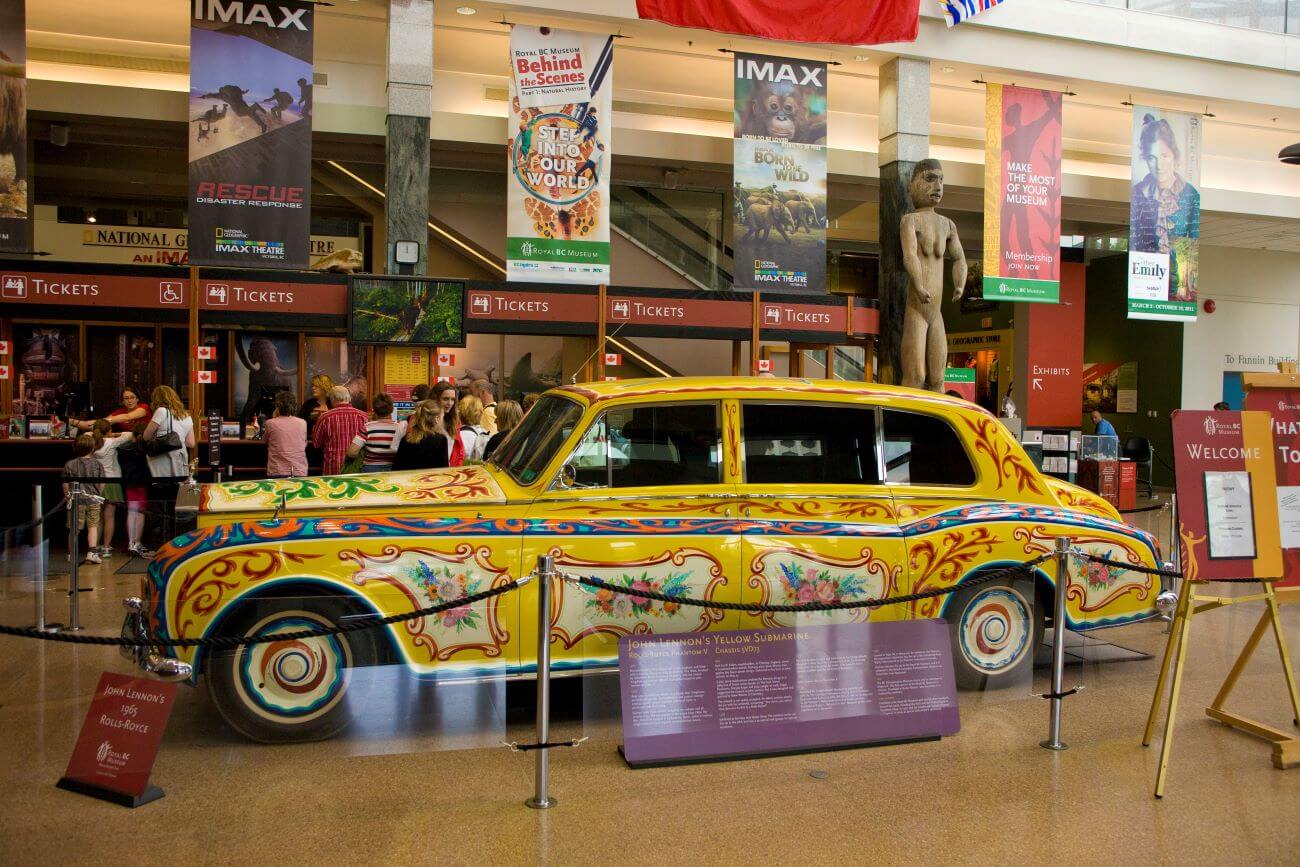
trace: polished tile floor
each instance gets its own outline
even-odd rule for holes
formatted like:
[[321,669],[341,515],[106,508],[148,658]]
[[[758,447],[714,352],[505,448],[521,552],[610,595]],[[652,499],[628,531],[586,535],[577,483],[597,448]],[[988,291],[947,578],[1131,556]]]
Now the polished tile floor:
[[[508,752],[498,741],[531,739],[528,688],[438,689],[377,671],[373,700],[355,731],[332,742],[284,747],[250,745],[228,732],[202,690],[182,690],[153,775],[167,797],[134,811],[55,789],[100,671],[130,671],[115,650],[0,640],[0,863],[346,863],[895,863],[1300,864],[1300,770],[1274,770],[1267,745],[1208,720],[1203,711],[1259,614],[1254,604],[1197,617],[1166,798],[1152,799],[1158,751],[1139,744],[1159,657],[1076,668],[1087,688],[1066,702],[1064,736],[1070,750],[1054,754],[1037,746],[1046,733],[1047,703],[1030,696],[1044,678],[994,693],[962,695],[962,732],[939,742],[633,772],[618,757],[619,727],[607,680],[569,681],[557,686],[557,737],[591,736],[580,748],[553,751],[552,791],[559,806],[541,813],[521,805],[532,786],[532,757]],[[1240,684],[1232,705],[1278,727],[1291,725],[1275,648],[1266,644]],[[83,620],[94,631],[111,631],[120,619],[117,599],[134,591],[139,578],[112,573],[121,558],[82,573],[95,591],[82,595]],[[1099,636],[1117,645],[1159,655],[1165,624],[1152,622],[1107,631]],[[0,623],[27,624],[31,620],[32,593],[10,580],[0,595]],[[1292,655],[1300,656],[1300,605],[1284,613]],[[66,619],[66,578],[47,593],[52,619]]]

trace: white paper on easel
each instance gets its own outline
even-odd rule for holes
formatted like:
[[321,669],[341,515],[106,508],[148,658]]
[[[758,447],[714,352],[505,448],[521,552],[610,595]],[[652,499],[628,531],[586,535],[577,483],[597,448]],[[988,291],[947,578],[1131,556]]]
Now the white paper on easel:
[[1300,548],[1300,486],[1285,486],[1278,487],[1277,492],[1281,543],[1283,548]]
[[1253,559],[1256,553],[1250,474],[1246,471],[1206,471],[1204,476],[1210,559],[1240,558]]

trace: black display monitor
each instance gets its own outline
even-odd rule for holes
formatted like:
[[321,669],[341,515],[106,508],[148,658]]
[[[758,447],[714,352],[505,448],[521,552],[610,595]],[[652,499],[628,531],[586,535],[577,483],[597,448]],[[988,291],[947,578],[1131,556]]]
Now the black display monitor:
[[349,341],[358,344],[412,345],[427,346],[464,346],[466,339],[464,324],[464,283],[405,276],[349,275]]

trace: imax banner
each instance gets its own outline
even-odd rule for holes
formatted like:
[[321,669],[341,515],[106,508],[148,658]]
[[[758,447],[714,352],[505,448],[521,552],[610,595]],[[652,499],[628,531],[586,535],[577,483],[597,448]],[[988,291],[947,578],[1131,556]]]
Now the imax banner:
[[1201,116],[1138,106],[1133,109],[1132,142],[1132,177],[1128,266],[1128,318],[1186,322],[1196,320],[1200,215]]
[[1060,287],[1061,162],[1062,148],[1062,93],[988,83],[986,93],[986,125],[983,298],[991,300],[1058,303]]
[[508,153],[507,279],[547,282],[609,283],[610,276],[609,205],[608,182],[612,152],[612,37],[523,25],[512,27],[510,47],[512,69]]
[[293,0],[260,4],[244,0],[193,0],[192,15],[189,108],[189,248],[191,264],[303,268],[309,265],[311,130],[313,62],[313,3]]
[[735,54],[733,186],[735,235],[735,288],[819,292],[826,289],[826,201],[827,64],[761,55]]
[[0,252],[26,252],[30,251],[29,234],[29,180],[27,170],[25,31],[25,0],[0,0]]

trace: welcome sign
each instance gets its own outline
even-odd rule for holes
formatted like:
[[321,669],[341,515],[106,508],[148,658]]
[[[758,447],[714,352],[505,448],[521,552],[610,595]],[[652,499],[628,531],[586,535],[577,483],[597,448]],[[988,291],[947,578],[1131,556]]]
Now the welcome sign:
[[507,237],[507,280],[608,283],[610,276],[609,207],[608,181],[612,151],[612,37],[523,25],[512,27],[510,43],[511,79]]
[[1058,303],[1060,282],[1060,249],[1062,122],[1062,93],[988,83],[986,93],[986,127],[983,289],[983,299]]

